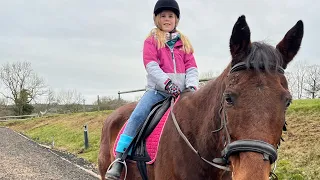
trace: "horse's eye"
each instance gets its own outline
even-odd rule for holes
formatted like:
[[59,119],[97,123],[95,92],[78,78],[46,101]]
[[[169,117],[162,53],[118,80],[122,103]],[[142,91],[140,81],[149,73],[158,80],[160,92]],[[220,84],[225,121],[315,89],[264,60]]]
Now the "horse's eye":
[[286,108],[287,108],[291,105],[292,101],[292,99],[287,99],[286,104]]
[[224,94],[224,98],[226,103],[229,105],[233,105],[234,101],[233,103],[233,99],[231,95],[229,94]]

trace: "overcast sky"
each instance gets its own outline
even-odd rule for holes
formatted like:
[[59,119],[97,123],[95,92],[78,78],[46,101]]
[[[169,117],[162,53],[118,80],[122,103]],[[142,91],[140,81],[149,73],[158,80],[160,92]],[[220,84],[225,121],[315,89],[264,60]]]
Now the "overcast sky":
[[[142,61],[143,40],[154,26],[152,16],[155,0],[91,0],[0,0],[0,65],[7,62],[30,61],[33,69],[39,76],[44,78],[47,85],[57,91],[75,89],[85,97],[87,104],[96,100],[97,95],[118,97],[116,92],[144,88],[146,83],[146,73]],[[320,22],[320,1],[302,0],[180,0],[181,20],[178,29],[188,36],[195,49],[195,56],[200,74],[208,72],[221,72],[230,61],[230,57],[228,44],[233,26],[239,16],[244,14],[251,30],[251,41],[263,41],[276,45],[290,28],[299,20],[303,20],[305,27],[305,32],[302,47],[295,61],[306,61],[310,64],[320,64],[318,57]],[[139,95],[139,93],[121,95],[125,99],[130,100]]]

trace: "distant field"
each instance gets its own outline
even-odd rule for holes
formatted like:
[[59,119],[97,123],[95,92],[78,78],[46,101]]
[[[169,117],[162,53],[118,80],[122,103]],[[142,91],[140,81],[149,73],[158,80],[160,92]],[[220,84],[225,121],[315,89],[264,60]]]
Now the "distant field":
[[[315,100],[294,100],[287,113],[288,131],[284,133],[285,142],[282,141],[279,152],[279,160],[276,172],[280,179],[296,180],[305,179],[320,179],[320,145],[319,141],[320,137],[320,99]],[[24,121],[16,121],[0,123],[0,126],[6,126],[11,128],[28,136],[38,142],[50,145],[54,139],[55,148],[61,150],[70,152],[91,162],[97,165],[97,158],[99,147],[101,129],[104,120],[112,111],[104,111],[100,112],[81,113],[42,118],[37,118]],[[88,124],[89,140],[90,145],[89,149],[84,150],[83,133],[83,125]]]

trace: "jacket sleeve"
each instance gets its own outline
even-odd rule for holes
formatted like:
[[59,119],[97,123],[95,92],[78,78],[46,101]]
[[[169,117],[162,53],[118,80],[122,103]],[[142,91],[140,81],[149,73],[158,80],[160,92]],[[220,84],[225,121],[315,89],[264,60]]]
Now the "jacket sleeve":
[[149,37],[144,41],[143,56],[144,65],[149,77],[153,83],[154,82],[157,85],[161,87],[162,89],[166,89],[165,88],[166,83],[170,80],[168,75],[160,68],[159,64],[159,60],[157,54],[157,48],[155,43],[156,43],[153,37]]
[[186,87],[188,87],[192,86],[198,89],[199,83],[199,75],[198,70],[193,53],[188,53],[190,54],[186,54],[185,59],[186,77]]

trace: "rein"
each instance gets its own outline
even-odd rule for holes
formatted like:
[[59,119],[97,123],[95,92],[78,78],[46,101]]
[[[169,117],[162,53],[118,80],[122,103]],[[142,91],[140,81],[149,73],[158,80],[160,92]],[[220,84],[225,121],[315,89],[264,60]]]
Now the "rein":
[[[255,152],[259,153],[263,155],[263,160],[268,161],[272,164],[275,163],[273,169],[270,173],[269,179],[277,180],[278,178],[274,172],[276,168],[277,154],[277,149],[279,146],[276,148],[272,145],[266,142],[258,140],[248,139],[238,140],[231,142],[229,133],[226,125],[227,121],[226,114],[223,108],[223,106],[221,103],[220,115],[223,113],[223,117],[220,117],[221,123],[221,127],[211,132],[216,133],[224,129],[225,129],[227,135],[226,140],[227,143],[221,153],[221,158],[215,158],[211,161],[208,160],[202,157],[199,152],[195,149],[181,130],[179,126],[175,116],[173,112],[174,100],[172,98],[170,108],[172,119],[177,130],[179,134],[189,147],[195,153],[205,162],[217,168],[227,171],[231,171],[228,166],[230,163],[229,158],[233,153],[246,152]],[[240,62],[232,67],[229,73],[230,74],[237,71],[244,70],[254,68],[250,63],[248,68],[248,66],[245,62]],[[284,69],[279,66],[276,70],[280,73],[284,74]],[[264,67],[259,67],[260,69],[264,69]],[[285,124],[284,127],[285,130]]]
[[174,100],[173,98],[171,101],[171,104],[170,109],[173,121],[178,132],[183,139],[186,143],[191,149],[194,152],[205,162],[211,165],[220,169],[227,170],[225,171],[230,171],[230,168],[222,165],[220,165],[214,162],[212,162],[202,157],[198,151],[193,147],[187,138],[181,130],[178,124],[174,114],[173,112]]

